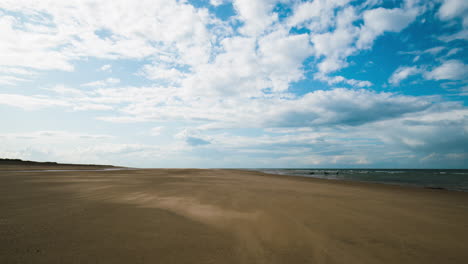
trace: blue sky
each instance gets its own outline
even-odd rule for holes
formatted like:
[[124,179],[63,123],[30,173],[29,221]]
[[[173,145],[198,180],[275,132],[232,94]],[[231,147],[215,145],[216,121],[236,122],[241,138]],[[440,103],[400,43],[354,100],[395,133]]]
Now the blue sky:
[[331,0],[298,1],[294,0],[102,1],[47,1],[7,0],[0,3],[0,157],[46,161],[110,164],[141,167],[331,167],[344,168],[367,167],[394,168],[468,168],[468,48],[468,2],[463,0],[405,1],[369,0],[365,1]]

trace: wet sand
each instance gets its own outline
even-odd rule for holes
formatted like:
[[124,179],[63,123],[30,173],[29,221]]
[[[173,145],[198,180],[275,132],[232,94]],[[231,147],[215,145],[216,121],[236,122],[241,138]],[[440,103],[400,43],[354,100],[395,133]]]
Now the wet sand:
[[0,263],[399,263],[466,263],[468,256],[468,193],[373,184],[334,181],[262,174],[257,172],[233,170],[156,169],[151,170],[25,172],[3,171],[0,167]]

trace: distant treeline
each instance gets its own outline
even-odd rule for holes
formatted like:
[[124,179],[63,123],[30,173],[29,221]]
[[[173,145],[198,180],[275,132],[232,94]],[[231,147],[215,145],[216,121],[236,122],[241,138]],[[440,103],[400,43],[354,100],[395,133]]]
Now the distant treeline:
[[44,162],[30,161],[18,159],[6,159],[0,158],[0,165],[17,165],[46,166],[88,166],[109,167],[113,167],[115,166],[108,165],[104,165],[84,164],[68,164],[53,162]]

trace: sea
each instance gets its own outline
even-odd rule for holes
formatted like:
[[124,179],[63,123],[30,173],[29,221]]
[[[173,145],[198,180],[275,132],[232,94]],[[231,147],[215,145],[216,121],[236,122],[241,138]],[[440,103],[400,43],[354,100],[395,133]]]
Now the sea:
[[389,184],[409,186],[434,189],[442,189],[468,192],[468,169],[254,169],[265,173],[295,176],[318,178],[323,179],[367,182]]

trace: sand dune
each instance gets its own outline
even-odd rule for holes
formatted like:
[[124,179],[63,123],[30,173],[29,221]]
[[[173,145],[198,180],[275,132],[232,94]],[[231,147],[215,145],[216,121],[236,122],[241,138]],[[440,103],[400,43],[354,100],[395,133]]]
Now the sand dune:
[[154,169],[156,170],[57,172],[0,172],[0,263],[464,263],[468,257],[468,193],[410,188],[372,184],[352,183],[293,177],[268,175],[256,172],[232,170],[198,170]]

